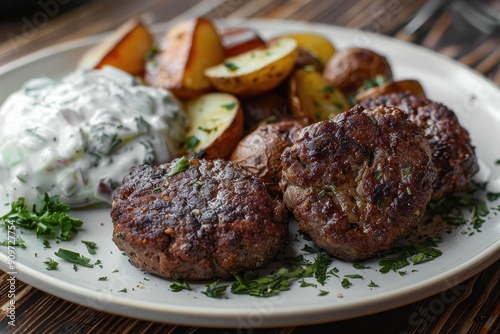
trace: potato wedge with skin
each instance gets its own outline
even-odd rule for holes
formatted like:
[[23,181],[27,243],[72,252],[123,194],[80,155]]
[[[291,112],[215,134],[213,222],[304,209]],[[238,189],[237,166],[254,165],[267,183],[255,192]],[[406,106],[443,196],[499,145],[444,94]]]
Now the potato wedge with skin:
[[186,140],[184,147],[183,154],[198,154],[204,152],[204,158],[208,159],[225,158],[229,156],[243,136],[243,112],[240,102],[235,96],[224,93],[207,93],[195,99],[186,101],[184,105],[188,120],[188,125],[185,136]]
[[266,47],[266,44],[255,31],[249,28],[243,27],[227,27],[218,32],[225,52],[226,57],[232,57],[258,48],[262,48]]
[[323,67],[327,63],[330,58],[335,54],[336,50],[332,43],[325,37],[319,34],[313,33],[296,33],[294,34],[287,34],[279,37],[287,37],[295,39],[298,43],[299,47],[303,49],[319,60]]
[[224,50],[217,32],[211,22],[203,18],[198,18],[185,21],[174,27],[165,35],[159,51],[153,59],[147,63],[145,81],[151,86],[164,88],[171,91],[179,98],[192,98],[202,94],[211,90],[211,84],[204,74],[205,69],[222,62],[224,58]]
[[381,85],[364,91],[356,95],[356,103],[359,103],[367,99],[372,97],[394,93],[402,93],[407,92],[421,97],[426,98],[425,92],[419,81],[415,80],[403,80],[399,81],[390,81],[385,83]]
[[127,72],[135,76],[143,76],[145,69],[145,56],[153,48],[153,38],[145,25],[138,18],[133,18],[125,23],[108,38],[103,42],[90,49],[80,59],[78,67],[89,69],[99,69],[106,65],[114,66]]
[[346,110],[350,107],[349,103],[340,90],[333,86],[322,77],[322,74],[313,70],[301,69],[297,69],[290,78],[289,83],[289,103],[293,112],[298,118],[307,117],[310,123],[314,123],[320,121],[330,119]]
[[205,73],[217,90],[243,97],[248,97],[257,95],[268,91],[279,85],[293,70],[298,51],[297,43],[294,39],[288,38],[274,40],[267,48],[255,50],[225,59],[223,63],[207,69]]

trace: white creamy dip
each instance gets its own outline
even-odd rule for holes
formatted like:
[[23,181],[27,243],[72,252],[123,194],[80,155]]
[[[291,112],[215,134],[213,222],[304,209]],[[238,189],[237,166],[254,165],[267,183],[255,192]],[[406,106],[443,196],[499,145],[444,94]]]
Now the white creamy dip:
[[59,81],[44,77],[30,80],[18,91],[12,94],[0,108],[0,178],[8,193],[8,202],[13,201],[22,196],[29,203],[36,203],[37,197],[48,191],[51,195],[60,195],[62,201],[75,208],[101,202],[111,202],[112,195],[132,166],[144,163],[163,163],[175,158],[186,127],[186,117],[172,94],[165,90],[141,85],[133,76],[111,67],[100,70],[73,72]]

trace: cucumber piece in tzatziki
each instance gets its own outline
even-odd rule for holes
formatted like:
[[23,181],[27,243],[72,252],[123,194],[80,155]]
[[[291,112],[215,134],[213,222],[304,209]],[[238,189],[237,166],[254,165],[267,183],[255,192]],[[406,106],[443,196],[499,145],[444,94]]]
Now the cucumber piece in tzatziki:
[[30,203],[35,203],[44,192],[61,196],[61,200],[73,207],[80,207],[102,202],[111,202],[113,193],[121,184],[122,179],[132,167],[143,163],[152,164],[164,163],[175,158],[186,127],[186,118],[179,104],[171,93],[166,90],[145,86],[128,74],[111,66],[100,70],[79,70],[68,75],[61,80],[55,80],[45,77],[33,79],[25,83],[21,89],[9,96],[0,108],[0,179],[7,192],[6,203],[23,196]]

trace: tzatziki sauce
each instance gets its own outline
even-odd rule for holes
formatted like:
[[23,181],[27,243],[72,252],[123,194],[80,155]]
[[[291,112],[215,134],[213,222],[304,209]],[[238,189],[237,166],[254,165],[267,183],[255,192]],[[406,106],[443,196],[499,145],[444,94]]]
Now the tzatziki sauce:
[[35,204],[45,191],[52,195],[60,195],[62,201],[73,207],[80,207],[102,202],[111,203],[113,193],[121,184],[123,177],[129,173],[131,167],[144,163],[157,164],[168,162],[176,157],[186,126],[186,118],[179,104],[171,93],[165,90],[146,86],[127,73],[112,67],[106,67],[101,70],[78,70],[58,80],[45,77],[33,79],[25,83],[21,89],[9,96],[0,109],[0,177],[5,188],[6,203],[25,197],[27,203]]

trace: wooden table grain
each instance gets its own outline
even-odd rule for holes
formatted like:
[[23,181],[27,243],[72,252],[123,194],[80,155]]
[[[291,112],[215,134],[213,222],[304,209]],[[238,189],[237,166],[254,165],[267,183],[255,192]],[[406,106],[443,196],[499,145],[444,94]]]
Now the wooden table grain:
[[[500,49],[498,32],[491,34],[461,31],[453,4],[445,6],[435,13],[410,37],[403,28],[428,0],[358,0],[354,1],[332,0],[249,0],[187,0],[101,1],[41,0],[29,11],[18,13],[0,13],[0,65],[52,45],[114,29],[130,17],[144,15],[151,23],[173,21],[201,15],[214,19],[239,18],[267,18],[296,20],[325,23],[367,30],[408,40],[454,58],[481,73],[496,83],[500,85]],[[66,301],[37,289],[20,281],[16,281],[16,327],[10,326],[8,322],[9,289],[8,274],[1,272],[0,297],[0,333],[257,333],[363,333],[370,332],[381,333],[500,333],[500,260],[487,269],[467,280],[443,292],[411,304],[391,310],[358,318],[311,326],[279,328],[213,329],[157,323],[110,314]]]

